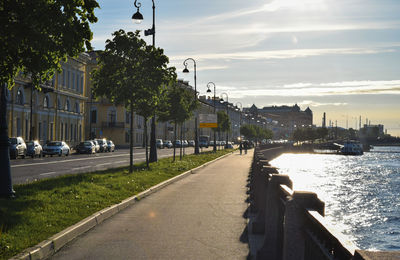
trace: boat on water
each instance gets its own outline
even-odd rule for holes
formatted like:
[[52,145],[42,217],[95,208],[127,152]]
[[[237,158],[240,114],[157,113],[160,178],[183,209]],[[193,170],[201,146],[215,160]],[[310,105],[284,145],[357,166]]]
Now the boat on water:
[[340,145],[340,147],[338,151],[339,154],[346,155],[363,155],[363,147],[361,143],[356,141],[347,141],[342,144],[344,145]]

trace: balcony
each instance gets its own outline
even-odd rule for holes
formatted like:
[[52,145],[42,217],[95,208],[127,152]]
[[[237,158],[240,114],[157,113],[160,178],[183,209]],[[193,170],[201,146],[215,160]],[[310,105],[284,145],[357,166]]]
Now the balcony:
[[102,122],[102,128],[125,128],[125,123],[123,122]]

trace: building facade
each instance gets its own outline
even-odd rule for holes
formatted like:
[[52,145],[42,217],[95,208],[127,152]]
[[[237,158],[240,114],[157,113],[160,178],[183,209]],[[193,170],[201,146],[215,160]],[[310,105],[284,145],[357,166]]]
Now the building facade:
[[52,80],[41,85],[41,91],[33,88],[30,79],[20,74],[15,80],[15,86],[8,92],[7,103],[7,112],[9,136],[20,136],[27,140],[38,140],[43,144],[51,140],[63,140],[73,145],[78,143],[84,139],[85,109],[85,103],[87,99],[85,92],[86,82],[88,78],[86,71],[86,66],[90,58],[87,54],[82,54],[75,58],[69,58],[68,61],[62,64],[62,71],[55,74]]

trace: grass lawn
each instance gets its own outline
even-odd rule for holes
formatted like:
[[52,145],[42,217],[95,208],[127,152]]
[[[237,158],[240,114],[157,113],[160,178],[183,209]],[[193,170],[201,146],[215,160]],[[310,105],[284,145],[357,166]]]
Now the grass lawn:
[[174,163],[171,158],[160,159],[159,162],[150,164],[150,170],[146,170],[145,163],[135,164],[134,173],[130,174],[127,167],[98,172],[75,175],[70,175],[43,180],[28,184],[14,186],[17,196],[14,200],[0,199],[0,259],[7,259],[40,242],[100,210],[141,192],[161,182],[232,151],[233,150],[222,150],[215,153],[207,152],[197,156],[193,155],[186,155],[181,162],[178,157]]

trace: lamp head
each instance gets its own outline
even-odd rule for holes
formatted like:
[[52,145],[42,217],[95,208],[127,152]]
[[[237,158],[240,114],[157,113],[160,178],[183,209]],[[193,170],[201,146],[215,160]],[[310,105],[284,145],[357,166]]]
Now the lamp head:
[[139,12],[139,8],[137,8],[137,12],[133,14],[132,19],[134,23],[139,24],[143,21],[143,15]]
[[189,73],[189,71],[185,65],[185,69],[183,69],[183,73]]

